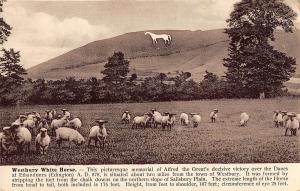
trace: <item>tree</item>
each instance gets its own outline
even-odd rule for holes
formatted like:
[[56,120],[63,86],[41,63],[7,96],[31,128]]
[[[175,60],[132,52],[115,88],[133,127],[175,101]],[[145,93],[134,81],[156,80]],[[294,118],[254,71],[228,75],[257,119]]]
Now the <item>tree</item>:
[[104,66],[105,69],[100,73],[104,74],[103,80],[106,86],[106,100],[110,102],[120,101],[124,101],[129,97],[126,93],[126,84],[127,76],[129,72],[129,61],[124,58],[124,54],[121,52],[115,52],[112,56],[108,58],[108,61]]
[[[12,29],[10,25],[6,23],[3,17],[0,17],[0,43],[2,46],[2,53],[0,56],[0,104],[5,105],[9,104],[13,104],[20,100],[21,93],[20,92],[24,80],[22,76],[26,74],[25,70],[22,66],[18,64],[20,61],[20,54],[17,50],[17,52],[13,49],[6,50],[3,46],[4,42],[8,40],[7,39],[11,33]],[[4,0],[0,0],[0,12],[3,12],[3,6]]]
[[229,36],[230,40],[228,58],[224,58],[224,65],[228,70],[225,76],[230,87],[235,93],[235,97],[258,97],[260,93],[265,93],[269,96],[272,96],[272,92],[276,92],[283,87],[283,83],[288,80],[295,71],[295,59],[284,54],[274,49],[270,43],[270,41],[275,41],[274,33],[276,29],[281,28],[286,32],[293,32],[293,21],[296,17],[296,13],[288,6],[284,4],[282,0],[241,0],[241,2],[235,4],[233,12],[230,15],[230,19],[226,20],[229,26],[225,31]]

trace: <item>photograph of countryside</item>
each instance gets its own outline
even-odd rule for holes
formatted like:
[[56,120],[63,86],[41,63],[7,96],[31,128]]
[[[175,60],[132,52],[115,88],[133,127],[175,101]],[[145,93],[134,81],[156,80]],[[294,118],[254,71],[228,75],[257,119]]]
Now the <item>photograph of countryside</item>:
[[60,165],[147,164],[272,163],[300,163],[300,62],[300,0],[218,0],[180,1],[176,0],[140,1],[56,1],[38,0],[12,1],[0,0],[0,42],[1,46],[0,57],[0,165]]

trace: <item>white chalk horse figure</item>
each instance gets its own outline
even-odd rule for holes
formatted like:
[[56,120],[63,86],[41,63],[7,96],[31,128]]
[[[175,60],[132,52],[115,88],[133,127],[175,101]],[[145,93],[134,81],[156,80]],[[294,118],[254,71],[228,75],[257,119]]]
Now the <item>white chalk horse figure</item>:
[[152,37],[153,44],[157,44],[157,39],[163,39],[165,44],[166,44],[166,45],[171,43],[172,37],[171,39],[171,35],[163,34],[159,34],[159,35],[149,32],[145,32],[145,35],[150,35],[151,39]]

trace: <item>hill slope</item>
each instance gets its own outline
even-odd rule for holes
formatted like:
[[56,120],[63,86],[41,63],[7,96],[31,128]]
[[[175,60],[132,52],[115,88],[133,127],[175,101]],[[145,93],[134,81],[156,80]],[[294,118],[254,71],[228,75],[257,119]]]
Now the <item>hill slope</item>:
[[[227,35],[221,30],[199,31],[172,30],[166,31],[150,31],[159,34],[163,33],[172,35],[172,44],[166,47],[161,40],[158,45],[154,46],[150,37],[144,35],[144,31],[129,33],[108,39],[92,42],[86,45],[73,50],[67,53],[47,61],[29,69],[28,70],[28,77],[32,78],[59,79],[69,76],[75,76],[78,78],[87,78],[92,76],[101,77],[100,73],[108,57],[112,55],[114,51],[121,51],[125,53],[126,58],[130,60],[131,73],[136,73],[140,76],[149,76],[154,75],[160,72],[169,73],[174,73],[177,71],[188,71],[192,73],[194,79],[200,80],[206,70],[222,75],[225,69],[222,65],[222,59],[227,56],[228,39]],[[295,57],[299,60],[299,54],[300,48],[299,43],[300,35],[300,31],[298,30],[291,34],[287,34],[280,31],[276,33],[276,38],[275,47],[280,50],[288,53],[288,55]],[[300,76],[300,70],[297,66],[297,71],[295,76]]]

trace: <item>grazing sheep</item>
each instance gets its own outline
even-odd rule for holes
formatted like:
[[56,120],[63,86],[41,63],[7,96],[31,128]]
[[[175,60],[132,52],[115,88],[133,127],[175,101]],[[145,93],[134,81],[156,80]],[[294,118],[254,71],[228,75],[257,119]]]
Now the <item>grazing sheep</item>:
[[285,137],[286,136],[287,136],[288,129],[291,133],[291,136],[295,135],[294,136],[298,135],[297,134],[297,130],[299,129],[299,121],[295,118],[297,117],[295,113],[289,113],[288,115],[288,119],[286,125]]
[[198,114],[194,113],[190,113],[191,117],[192,115],[191,122],[193,126],[194,127],[198,127],[198,126],[201,122],[201,116]]
[[47,150],[49,145],[51,141],[51,140],[48,134],[47,135],[47,130],[46,128],[42,128],[41,127],[40,132],[37,136],[35,140],[36,145],[36,149],[37,153],[39,153],[43,155],[47,153]]
[[163,116],[162,119],[162,129],[164,130],[166,127],[170,129],[168,130],[171,130],[171,127],[174,125],[175,121],[175,115],[177,114],[165,113],[166,116]]
[[34,135],[34,131],[36,126],[36,121],[29,119],[25,119],[27,120],[23,121],[23,126],[27,128],[29,131],[30,129],[31,134]]
[[89,138],[88,143],[88,147],[89,147],[92,140],[94,140],[95,146],[96,148],[99,140],[99,146],[103,148],[106,141],[107,136],[107,132],[104,124],[108,122],[104,120],[99,120],[94,122],[98,123],[98,126],[93,126],[90,130]]
[[55,133],[56,129],[57,129],[64,126],[68,123],[68,121],[67,117],[64,117],[60,119],[55,119],[52,121],[50,127],[51,125],[52,134],[55,135]]
[[54,108],[53,110],[52,108],[51,113],[53,117],[53,119],[58,119],[57,116],[58,118],[57,113],[57,112]]
[[219,109],[215,109],[209,114],[211,115],[209,115],[212,123],[215,123],[216,121],[218,110]]
[[73,129],[65,127],[61,127],[61,128],[56,129],[56,141],[59,147],[61,146],[62,141],[68,141],[69,143],[69,148],[70,146],[70,142],[72,142],[77,145],[79,146],[83,144],[85,141],[84,137],[77,131]]
[[283,126],[283,114],[282,116],[281,111],[277,110],[275,111],[274,112],[273,119],[275,127],[278,128],[279,126]]
[[240,119],[240,125],[242,126],[246,126],[248,121],[249,121],[249,115],[247,113],[243,112],[242,114],[241,112]]
[[150,113],[146,113],[142,116],[136,116],[133,120],[132,128],[138,128],[139,126],[144,128],[145,130],[148,121],[152,115]]
[[121,121],[125,123],[123,124],[129,124],[130,122],[131,117],[129,111],[125,111],[122,115]]
[[160,113],[154,109],[152,109],[151,112],[152,116],[151,114],[151,123],[153,124],[154,128],[158,128],[157,127],[158,124],[162,124],[162,117],[164,117],[160,114],[162,113]]
[[12,131],[13,138],[17,146],[17,149],[18,153],[22,154],[24,150],[23,149],[23,148],[27,149],[28,153],[30,151],[30,147],[32,136],[29,130],[22,125],[24,124],[17,123],[13,123],[11,127],[11,133]]
[[180,121],[181,125],[183,125],[187,126],[189,122],[188,116],[189,115],[185,113],[181,113],[180,117]]
[[82,127],[82,123],[80,119],[79,118],[75,118],[69,121],[68,122],[66,126],[70,127],[76,130],[80,129]]
[[53,116],[50,110],[46,110],[45,112],[46,112],[44,116],[44,117],[48,122],[48,124],[51,124],[53,119]]
[[71,117],[71,116],[70,112],[66,109],[62,109],[63,113],[63,117],[67,117],[69,120]]
[[9,154],[9,149],[13,142],[13,140],[11,136],[10,129],[10,127],[4,127],[3,130],[4,131],[0,133],[0,155],[5,155]]
[[49,125],[46,119],[42,119],[40,123],[39,122],[37,130],[40,131],[40,129],[44,128],[48,130],[49,130]]

